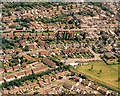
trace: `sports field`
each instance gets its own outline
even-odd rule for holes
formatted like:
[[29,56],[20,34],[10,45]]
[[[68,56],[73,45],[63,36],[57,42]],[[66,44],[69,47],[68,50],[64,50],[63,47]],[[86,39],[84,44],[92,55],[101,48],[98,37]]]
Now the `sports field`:
[[[94,78],[104,82],[108,84],[118,88],[118,66],[120,65],[107,65],[102,61],[94,61],[92,62],[88,62],[89,65],[84,65],[80,66],[82,65],[77,66],[76,70],[77,68],[77,72],[78,71]],[[101,69],[101,74],[100,72]]]

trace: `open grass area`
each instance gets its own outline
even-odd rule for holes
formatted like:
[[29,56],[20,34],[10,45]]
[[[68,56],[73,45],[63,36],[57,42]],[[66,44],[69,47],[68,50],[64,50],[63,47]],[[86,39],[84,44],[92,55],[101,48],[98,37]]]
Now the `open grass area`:
[[[88,65],[86,65],[80,66],[82,65],[78,66],[77,66],[76,70],[87,75],[99,80],[106,83],[110,85],[118,88],[118,81],[117,83],[118,77],[118,66],[120,65],[107,65],[102,61],[94,61],[92,62],[88,62]],[[91,68],[93,64],[93,69],[91,69]],[[100,70],[102,70],[101,74],[100,71]]]

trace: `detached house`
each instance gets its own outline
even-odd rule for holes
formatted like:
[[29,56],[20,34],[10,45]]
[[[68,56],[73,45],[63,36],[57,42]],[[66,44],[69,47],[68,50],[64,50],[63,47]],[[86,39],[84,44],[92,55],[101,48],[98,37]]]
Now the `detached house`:
[[18,79],[25,76],[25,75],[24,71],[20,71],[20,72],[15,73],[16,78]]

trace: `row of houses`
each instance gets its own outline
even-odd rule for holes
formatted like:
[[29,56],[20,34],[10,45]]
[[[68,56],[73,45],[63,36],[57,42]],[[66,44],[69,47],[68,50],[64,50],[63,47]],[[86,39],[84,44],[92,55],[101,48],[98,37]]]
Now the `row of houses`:
[[[54,33],[50,32],[52,33],[22,33],[24,34],[18,33],[12,33],[14,34],[10,33],[2,33],[1,35],[3,39],[3,37],[6,38],[14,38],[15,36],[20,37],[22,36],[26,38],[29,37],[35,37],[33,38],[39,37],[43,37],[56,38],[54,37],[58,34]],[[69,33],[67,34],[72,34],[72,36],[74,36],[74,32],[66,32],[66,34]],[[59,35],[62,36],[63,36],[64,32],[59,32]]]
[[36,73],[34,74],[38,73],[42,71],[47,71],[45,70],[49,69],[49,67],[45,65],[43,66],[42,66],[35,68],[25,70],[18,72],[8,75],[4,76],[5,77],[0,78],[0,84],[4,83],[5,81],[8,82],[13,80],[22,78],[22,77],[30,75],[34,73]]
[[[79,84],[82,84],[91,88],[97,91],[98,91],[103,94],[109,94],[109,91],[104,88],[98,86],[92,83],[85,80],[86,79],[79,78],[75,76],[74,75],[73,80],[76,80],[74,81],[79,82]],[[70,87],[71,88],[74,86]]]

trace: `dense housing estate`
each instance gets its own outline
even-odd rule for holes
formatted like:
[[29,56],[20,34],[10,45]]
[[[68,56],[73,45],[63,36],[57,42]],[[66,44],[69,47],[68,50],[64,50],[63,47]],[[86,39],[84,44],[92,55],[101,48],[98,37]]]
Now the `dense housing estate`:
[[0,23],[2,26],[2,31],[1,35],[2,39],[2,50],[0,50],[1,57],[0,60],[2,64],[0,83],[2,87],[2,91],[0,94],[12,95],[15,94],[30,94],[34,95],[39,94],[57,94],[61,95],[74,94],[89,94],[93,95],[99,94],[116,96],[120,93],[119,88],[118,68],[120,63],[120,44],[119,15],[120,17],[119,2],[31,2],[21,2],[9,3],[5,2],[1,4],[2,8],[2,20]]

